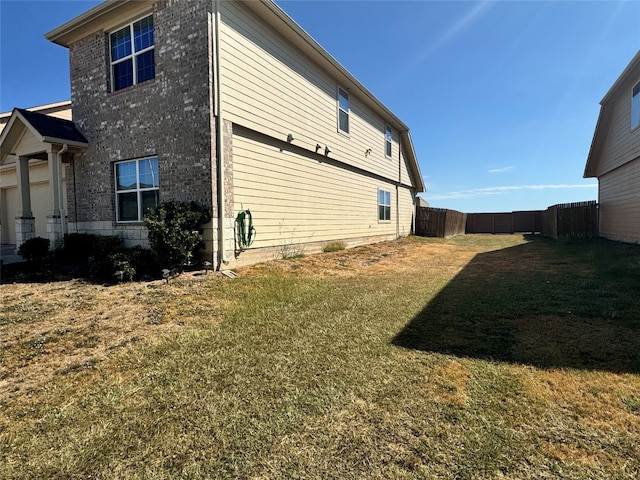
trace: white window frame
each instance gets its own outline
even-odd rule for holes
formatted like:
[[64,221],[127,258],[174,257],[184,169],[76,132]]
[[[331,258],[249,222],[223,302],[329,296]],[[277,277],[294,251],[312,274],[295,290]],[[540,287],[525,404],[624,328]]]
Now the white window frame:
[[[155,49],[155,20],[154,23],[154,42],[151,46],[144,48],[139,51],[135,51],[135,45],[133,25],[138,22],[150,17],[153,19],[153,14],[148,14],[134,20],[130,23],[108,33],[109,58],[110,62],[110,76],[111,92],[116,92],[139,84],[137,76],[138,72],[137,65],[137,57]],[[112,52],[111,35],[116,33],[126,28],[129,28],[129,33],[131,40],[131,54],[114,61],[112,57]],[[115,82],[114,67],[118,64],[123,63],[130,59],[132,62],[132,69],[133,81],[132,85],[115,89]],[[154,70],[155,68],[155,57],[154,59]],[[152,80],[150,78],[144,81]]]
[[391,127],[387,124],[386,126],[385,124],[385,156],[388,158],[392,158],[393,146],[393,131]]
[[[143,157],[145,158],[132,159],[114,162],[113,166],[114,170],[114,174],[116,222],[121,224],[126,223],[139,223],[143,221],[144,212],[142,212],[142,193],[150,191],[159,191],[159,177],[157,181],[158,187],[140,188],[140,162],[155,159],[158,165],[158,171],[159,169],[159,165],[158,156]],[[118,190],[118,165],[135,162],[136,168],[136,188],[123,190]],[[120,220],[120,194],[129,194],[131,193],[136,193],[138,214],[136,220]]]
[[632,90],[631,109],[631,129],[634,130],[640,126],[640,81],[634,85]]
[[[391,191],[383,188],[378,188],[377,193],[377,211],[378,223],[391,223]],[[384,218],[387,211],[388,208],[388,218]],[[385,204],[386,200],[385,196],[388,196],[388,203]],[[381,207],[385,208],[382,212],[381,216]],[[381,200],[381,193],[384,196]]]
[[[338,132],[344,135],[348,136],[350,133],[350,97],[349,92],[344,88],[338,85],[337,90],[337,128]],[[345,130],[341,128],[340,116],[341,112],[344,112],[346,116],[347,129]],[[341,96],[346,97],[347,106],[347,110],[344,110],[340,104]],[[343,93],[344,95],[340,95]]]

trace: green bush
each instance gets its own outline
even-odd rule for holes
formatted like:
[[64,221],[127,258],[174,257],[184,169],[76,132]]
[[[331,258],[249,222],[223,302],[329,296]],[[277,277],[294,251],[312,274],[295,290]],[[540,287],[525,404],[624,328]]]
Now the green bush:
[[151,248],[156,254],[159,260],[165,267],[178,272],[184,271],[185,267],[194,261],[197,256],[199,249],[203,247],[201,236],[203,225],[211,220],[211,216],[208,210],[198,205],[194,202],[185,202],[170,201],[162,203],[154,209],[147,212],[144,219],[145,224],[148,230],[148,237]]
[[49,252],[50,242],[49,240],[41,237],[35,237],[26,241],[19,247],[18,252],[24,259],[31,262],[41,260],[47,257]]
[[342,241],[336,241],[328,243],[324,246],[323,251],[324,253],[328,253],[333,252],[344,250],[346,247],[346,243]]
[[64,236],[64,254],[67,259],[72,260],[86,260],[92,257],[94,258],[103,259],[122,250],[123,249],[122,240],[119,236],[106,236],[84,233],[71,233]]

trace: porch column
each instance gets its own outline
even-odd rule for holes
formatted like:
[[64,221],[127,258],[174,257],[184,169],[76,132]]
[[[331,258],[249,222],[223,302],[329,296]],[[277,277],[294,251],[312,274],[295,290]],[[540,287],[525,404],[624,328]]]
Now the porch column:
[[29,157],[24,156],[20,156],[16,162],[17,185],[20,216],[15,217],[16,245],[16,253],[21,245],[26,241],[35,237],[35,220],[31,209],[30,188],[29,165]]
[[50,242],[50,249],[53,250],[62,246],[63,241],[62,222],[62,216],[64,213],[60,209],[62,192],[61,192],[59,179],[61,166],[59,165],[59,161],[56,148],[50,147],[47,152],[48,156],[48,164],[49,182],[51,194],[50,198],[52,207],[48,216],[47,214],[47,236]]
[[20,156],[16,162],[18,195],[20,203],[20,217],[31,217],[33,216],[31,208],[30,191],[29,161],[29,157],[24,156]]

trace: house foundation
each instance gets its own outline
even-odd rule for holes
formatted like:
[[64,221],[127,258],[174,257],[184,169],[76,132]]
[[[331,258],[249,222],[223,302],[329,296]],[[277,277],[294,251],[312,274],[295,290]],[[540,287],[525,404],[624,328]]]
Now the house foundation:
[[28,240],[35,237],[35,217],[31,216],[23,216],[19,217],[15,217],[16,246],[16,255],[20,247],[20,246]]
[[55,250],[62,247],[64,239],[63,230],[62,220],[62,216],[58,215],[47,215],[47,237],[50,243],[50,250]]

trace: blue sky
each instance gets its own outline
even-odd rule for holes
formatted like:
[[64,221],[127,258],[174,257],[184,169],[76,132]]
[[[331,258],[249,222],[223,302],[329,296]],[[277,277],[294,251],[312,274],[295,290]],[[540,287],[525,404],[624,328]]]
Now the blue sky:
[[[640,47],[640,2],[594,1],[350,1],[278,0],[278,4],[347,69],[409,126],[427,189],[423,195],[432,206],[474,212],[540,209],[558,203],[597,199],[596,180],[582,177],[599,110],[599,102]],[[0,0],[0,111],[60,101],[70,98],[67,50],[45,40],[42,35],[100,2],[84,0],[60,1]]]

